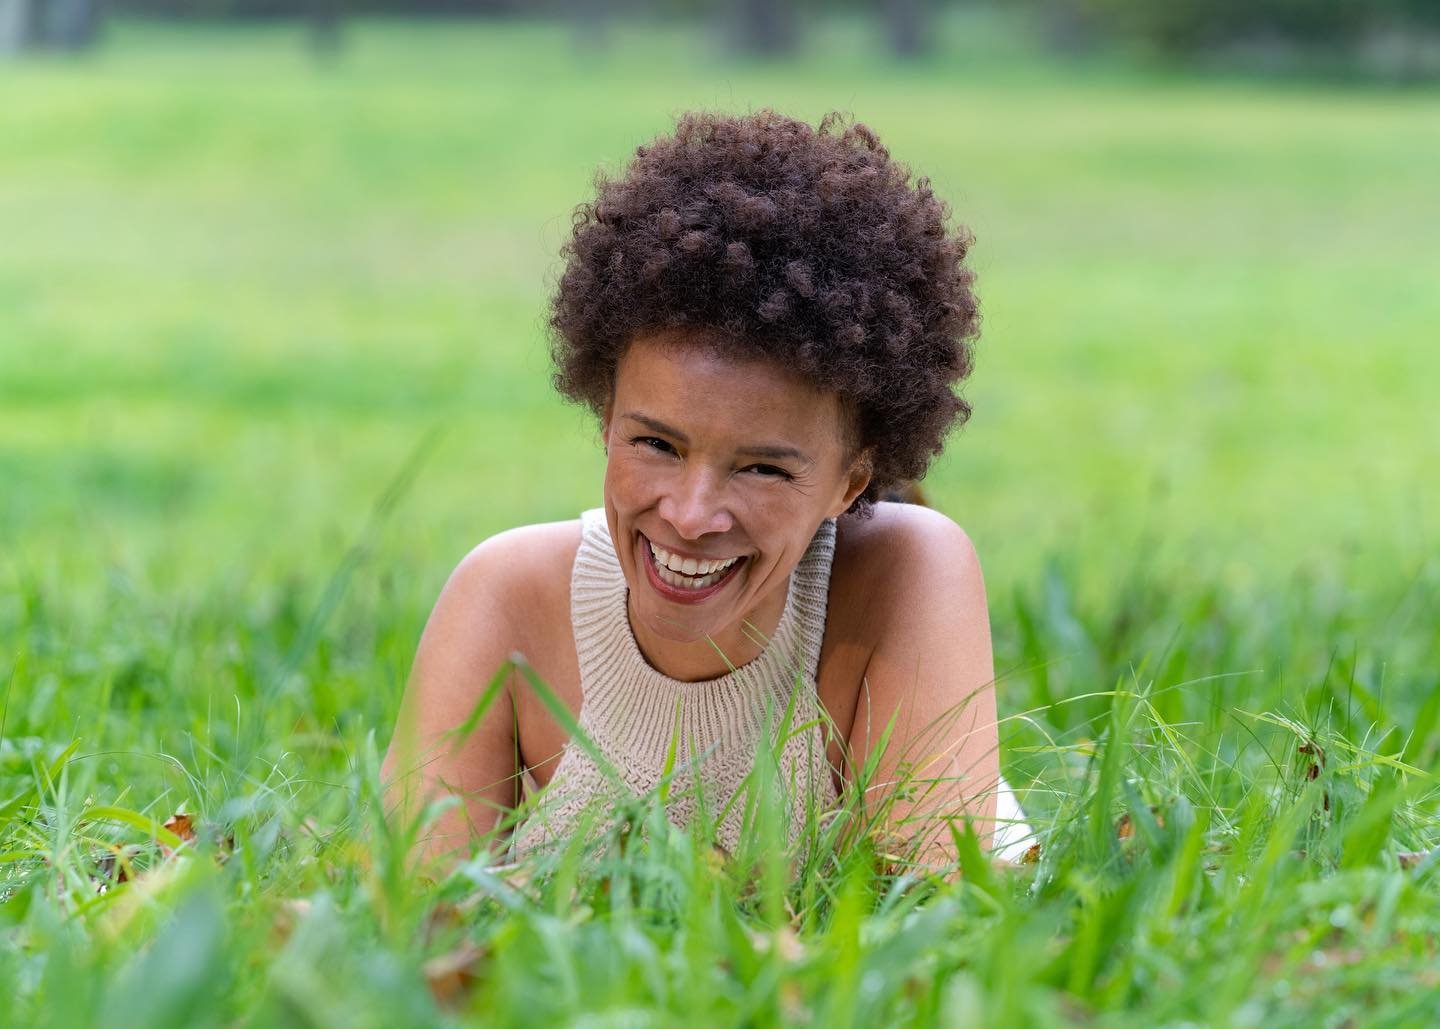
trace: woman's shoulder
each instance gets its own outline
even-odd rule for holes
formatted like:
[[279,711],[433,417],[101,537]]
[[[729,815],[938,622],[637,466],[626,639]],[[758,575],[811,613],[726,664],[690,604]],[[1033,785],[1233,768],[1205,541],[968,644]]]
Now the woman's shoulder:
[[530,524],[514,527],[492,535],[475,546],[466,556],[461,564],[497,562],[518,566],[532,564],[537,561],[543,564],[557,562],[568,549],[568,557],[572,560],[579,545],[582,524],[579,518],[562,521]]
[[942,512],[914,504],[880,502],[868,518],[843,517],[839,520],[832,591],[879,600],[899,594],[914,599],[918,594],[949,595],[980,580],[980,565],[973,543],[964,529]]
[[516,630],[537,624],[537,619],[568,611],[571,571],[581,539],[581,520],[572,520],[519,526],[493,535],[475,546],[459,563],[445,589],[466,607],[484,607],[489,617],[503,616]]
[[515,527],[489,537],[474,547],[460,562],[455,574],[467,579],[483,579],[512,588],[545,588],[558,575],[566,584],[580,543],[582,523],[578,518],[564,521],[532,524]]
[[964,552],[973,557],[974,548],[964,529],[946,515],[932,508],[914,504],[883,501],[874,505],[871,516],[862,518],[843,516],[839,519],[837,540],[853,557],[884,561],[913,553],[923,553],[933,548]]

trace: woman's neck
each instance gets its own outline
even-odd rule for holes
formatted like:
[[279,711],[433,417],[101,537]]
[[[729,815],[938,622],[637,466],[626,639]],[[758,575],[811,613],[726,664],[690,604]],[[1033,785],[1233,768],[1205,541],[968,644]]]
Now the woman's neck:
[[684,682],[700,682],[722,677],[759,656],[778,627],[788,594],[789,582],[787,577],[783,588],[773,591],[743,619],[717,634],[691,641],[670,640],[655,634],[636,618],[627,598],[627,617],[640,652],[648,664],[663,675]]

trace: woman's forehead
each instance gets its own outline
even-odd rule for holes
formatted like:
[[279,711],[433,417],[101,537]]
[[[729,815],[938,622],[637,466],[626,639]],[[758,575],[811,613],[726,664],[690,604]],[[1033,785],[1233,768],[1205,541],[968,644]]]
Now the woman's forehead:
[[735,354],[715,345],[691,345],[668,338],[644,338],[630,344],[616,371],[615,416],[663,422],[684,434],[707,433],[746,437],[780,435],[805,439],[816,445],[840,440],[842,410],[837,397],[777,362]]

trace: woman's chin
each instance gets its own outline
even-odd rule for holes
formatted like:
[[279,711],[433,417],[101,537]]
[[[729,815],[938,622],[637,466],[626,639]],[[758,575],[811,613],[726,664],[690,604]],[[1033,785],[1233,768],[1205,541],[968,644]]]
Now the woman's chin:
[[640,618],[650,632],[656,637],[673,643],[682,644],[703,643],[707,641],[707,637],[713,637],[721,627],[708,624],[708,621],[680,620],[662,611],[653,609],[656,605],[651,606],[651,610],[640,612]]

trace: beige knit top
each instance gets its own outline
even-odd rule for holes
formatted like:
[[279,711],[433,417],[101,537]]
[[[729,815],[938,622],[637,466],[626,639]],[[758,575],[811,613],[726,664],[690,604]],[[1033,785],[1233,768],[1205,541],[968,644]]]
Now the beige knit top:
[[[806,823],[807,805],[819,813],[838,799],[825,751],[815,677],[824,631],[836,529],[833,519],[823,522],[791,575],[784,610],[762,654],[723,677],[698,683],[675,680],[649,666],[639,649],[629,624],[627,585],[601,508],[582,514],[582,537],[571,575],[571,611],[581,684],[580,727],[616,775],[608,778],[592,754],[573,739],[566,744],[549,786],[536,798],[538,806],[513,833],[513,857],[569,838],[587,806],[611,803],[620,791],[643,795],[658,787],[674,749],[666,809],[672,822],[684,827],[702,805],[711,823],[745,784],[761,746],[777,747],[779,786],[773,802],[780,803],[792,844]],[[747,798],[739,796],[716,826],[717,842],[733,852],[738,842]]]

